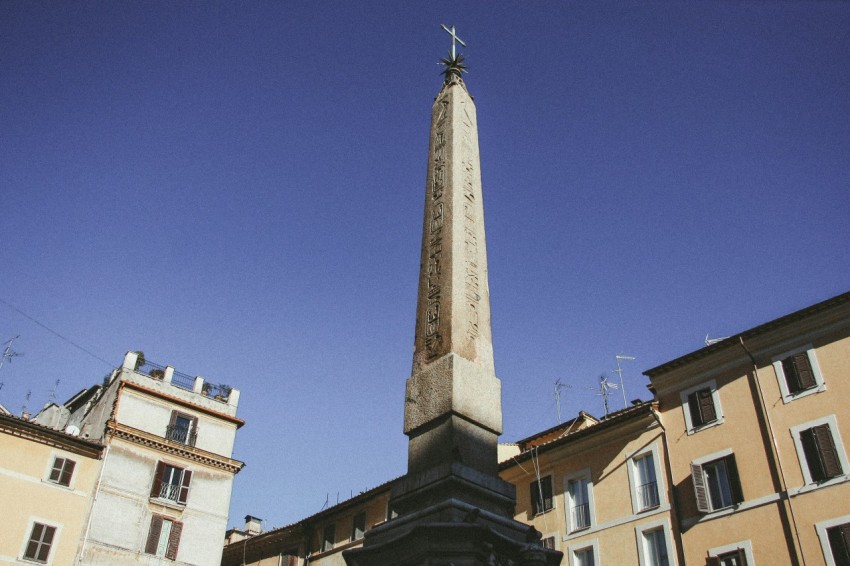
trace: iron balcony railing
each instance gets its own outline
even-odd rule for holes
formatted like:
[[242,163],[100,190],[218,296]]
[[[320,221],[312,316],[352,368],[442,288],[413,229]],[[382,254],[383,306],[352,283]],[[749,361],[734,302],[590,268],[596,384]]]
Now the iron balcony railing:
[[638,487],[638,495],[640,510],[650,509],[659,506],[660,502],[657,486],[657,482],[648,482]]
[[160,489],[159,497],[163,499],[169,499],[167,500],[177,501],[179,493],[180,486],[176,485],[167,484],[163,484]]
[[571,525],[573,531],[589,527],[590,525],[589,503],[574,506],[571,510]]
[[170,440],[191,446],[195,446],[197,435],[197,430],[191,430],[185,427],[173,425],[168,425],[166,431],[166,438]]

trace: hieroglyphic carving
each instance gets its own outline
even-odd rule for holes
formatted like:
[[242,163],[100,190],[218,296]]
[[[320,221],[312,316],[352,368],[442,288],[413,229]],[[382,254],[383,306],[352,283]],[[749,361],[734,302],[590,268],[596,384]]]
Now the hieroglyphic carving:
[[442,338],[440,331],[442,282],[442,233],[444,222],[444,194],[446,175],[446,155],[445,124],[448,102],[445,98],[439,102],[435,124],[433,165],[430,209],[431,213],[428,225],[428,235],[427,300],[425,318],[425,348],[429,359],[439,355]]
[[477,208],[475,192],[475,163],[473,158],[475,149],[473,137],[474,123],[468,107],[464,104],[463,109],[462,130],[461,139],[463,160],[461,164],[463,175],[462,184],[463,198],[464,266],[465,270],[464,281],[464,292],[466,308],[466,335],[471,341],[479,336],[479,304],[481,299],[478,257],[478,242],[476,231],[478,220],[476,216]]

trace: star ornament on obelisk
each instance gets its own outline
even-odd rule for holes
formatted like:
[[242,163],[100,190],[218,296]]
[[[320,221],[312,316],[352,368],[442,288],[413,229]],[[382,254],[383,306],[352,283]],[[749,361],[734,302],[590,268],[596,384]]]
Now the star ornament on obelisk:
[[562,553],[541,548],[540,535],[533,527],[513,520],[516,489],[498,476],[497,440],[502,431],[501,384],[495,374],[491,328],[489,291],[476,108],[460,76],[466,71],[455,44],[466,46],[454,29],[442,26],[452,37],[452,49],[448,58],[443,60],[445,80],[432,108],[412,370],[405,389],[404,432],[409,437],[407,474],[393,485],[389,506],[396,517],[366,532],[363,547],[343,552],[348,566],[429,566],[435,564],[462,566],[509,564],[517,566],[552,566],[560,564]]

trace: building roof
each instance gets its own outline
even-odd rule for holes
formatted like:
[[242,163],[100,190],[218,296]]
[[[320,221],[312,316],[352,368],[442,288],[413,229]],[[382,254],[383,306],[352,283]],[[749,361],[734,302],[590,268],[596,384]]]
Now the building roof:
[[609,414],[601,420],[584,428],[569,433],[549,441],[538,444],[534,444],[519,454],[499,464],[499,469],[504,470],[516,463],[528,460],[542,452],[554,449],[590,436],[602,433],[614,427],[644,416],[652,414],[657,407],[657,401],[642,401],[632,406]]
[[71,451],[75,453],[93,458],[100,458],[104,448],[103,444],[58,430],[15,416],[0,413],[0,431],[15,436],[43,444]]
[[792,324],[850,302],[850,291],[768,322],[723,339],[715,343],[675,359],[643,372],[643,374],[651,378],[658,376],[689,363],[706,357],[730,347],[737,347],[741,340],[746,340]]

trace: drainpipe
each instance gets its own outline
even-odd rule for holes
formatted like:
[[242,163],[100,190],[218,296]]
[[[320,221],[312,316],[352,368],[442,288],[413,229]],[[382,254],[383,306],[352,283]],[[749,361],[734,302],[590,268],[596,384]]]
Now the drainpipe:
[[660,419],[660,415],[651,407],[651,414],[662,430],[662,442],[664,451],[665,471],[667,479],[668,491],[668,497],[671,507],[671,524],[675,524],[678,532],[678,540],[674,537],[678,561],[678,563],[682,565],[686,564],[683,549],[681,531],[681,526],[679,519],[678,499],[675,493],[670,458],[670,453],[666,429]]
[[[758,375],[758,365],[753,355],[744,343],[743,337],[739,335],[739,341],[742,348],[750,359],[753,366],[752,375],[753,384],[758,394],[758,402],[756,408],[767,429],[769,440],[767,453],[769,462],[776,471],[780,486],[780,507],[784,509],[786,505],[791,524],[789,527],[793,530],[794,538],[793,550],[795,554],[791,557],[795,563],[805,566],[806,562],[798,528],[782,465],[778,452],[778,446],[769,413],[766,409],[767,405]],[[788,518],[782,514],[783,521],[787,524]]]

